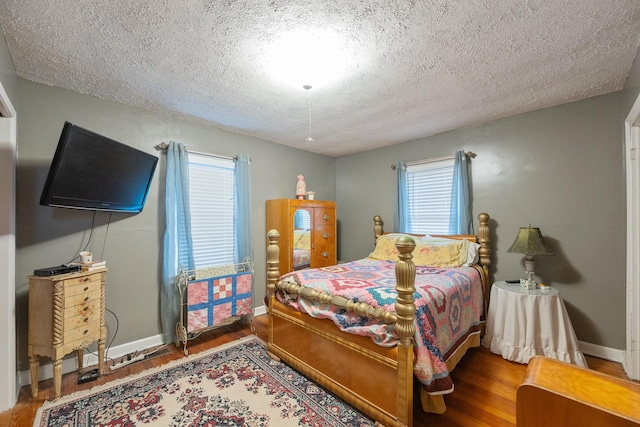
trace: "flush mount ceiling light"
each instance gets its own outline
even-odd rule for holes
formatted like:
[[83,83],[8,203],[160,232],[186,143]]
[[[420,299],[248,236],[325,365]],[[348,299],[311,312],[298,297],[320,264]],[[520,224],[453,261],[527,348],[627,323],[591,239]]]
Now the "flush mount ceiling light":
[[316,88],[325,86],[336,80],[343,78],[348,71],[349,65],[353,61],[347,53],[345,46],[346,41],[335,32],[325,29],[307,29],[293,31],[283,34],[266,48],[264,59],[266,68],[275,79],[285,84],[297,87],[312,84]]

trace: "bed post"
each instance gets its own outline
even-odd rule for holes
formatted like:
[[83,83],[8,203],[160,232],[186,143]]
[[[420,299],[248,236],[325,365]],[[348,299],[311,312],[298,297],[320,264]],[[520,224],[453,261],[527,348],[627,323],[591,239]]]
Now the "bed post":
[[384,224],[381,218],[381,216],[377,215],[376,214],[373,218],[374,224],[374,238],[375,236],[374,244],[375,246],[375,241],[377,241],[378,237],[379,237],[384,234],[383,225]]
[[272,228],[267,234],[269,242],[267,249],[267,267],[266,288],[267,310],[269,322],[268,329],[268,342],[273,343],[273,324],[272,309],[275,297],[276,288],[276,284],[280,275],[279,272],[279,256],[280,250],[278,244],[278,242],[280,235],[278,231]]
[[479,223],[478,236],[478,242],[481,246],[478,250],[479,258],[479,264],[483,267],[484,277],[485,301],[489,301],[491,282],[489,278],[489,267],[491,263],[491,257],[490,236],[488,223],[490,218],[489,214],[485,213],[480,213],[478,216]]
[[396,288],[398,295],[396,300],[395,309],[397,317],[396,329],[400,338],[398,349],[397,405],[398,411],[397,415],[400,425],[411,426],[413,419],[413,377],[414,355],[414,338],[416,331],[414,323],[416,309],[414,301],[416,268],[412,260],[412,253],[416,246],[414,241],[411,237],[403,236],[396,241],[396,247],[399,252],[399,260],[396,264],[395,271],[397,283]]

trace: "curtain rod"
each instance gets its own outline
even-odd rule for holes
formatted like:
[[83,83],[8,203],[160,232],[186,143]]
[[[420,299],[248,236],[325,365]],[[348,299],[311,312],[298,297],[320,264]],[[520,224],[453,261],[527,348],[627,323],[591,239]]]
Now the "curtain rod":
[[[189,153],[191,153],[203,156],[216,158],[235,161],[237,160],[237,156],[234,157],[218,155],[209,153],[191,150],[190,150],[185,147],[185,151]],[[162,142],[154,147],[157,150],[165,150],[168,148],[168,144],[166,142]]]
[[[406,166],[412,166],[424,164],[446,160],[450,160],[455,158],[455,155],[450,155],[434,158],[410,162],[406,162]],[[470,152],[465,152],[465,156],[468,158],[474,158],[477,156],[475,153],[468,151]],[[396,170],[397,165],[392,163],[391,168],[392,170]]]

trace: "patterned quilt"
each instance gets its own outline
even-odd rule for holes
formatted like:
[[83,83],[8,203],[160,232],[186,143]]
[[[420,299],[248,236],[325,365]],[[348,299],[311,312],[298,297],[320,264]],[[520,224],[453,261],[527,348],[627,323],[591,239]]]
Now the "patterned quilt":
[[[433,393],[448,393],[453,391],[453,384],[446,366],[446,359],[468,335],[479,331],[483,313],[483,292],[480,274],[474,267],[444,268],[421,267],[417,266],[415,284],[416,316],[416,347],[414,373],[427,391]],[[366,258],[357,261],[321,268],[295,271],[282,276],[282,280],[293,281],[301,285],[354,300],[368,303],[374,307],[381,307],[388,311],[393,311],[397,293],[395,289],[395,263]],[[332,312],[332,306],[285,295],[280,290],[276,297],[282,302],[315,318],[330,318],[343,331],[368,337],[381,346],[394,346],[400,341],[392,325],[379,324],[374,320],[341,310]]]
[[294,247],[293,254],[293,262],[294,268],[296,268],[304,266],[308,267],[310,263],[310,251],[307,249],[295,249]]
[[223,276],[213,277],[197,280],[187,284],[187,332],[193,332],[217,325],[235,316],[249,315],[253,313],[251,294],[252,288],[252,272],[242,272]]

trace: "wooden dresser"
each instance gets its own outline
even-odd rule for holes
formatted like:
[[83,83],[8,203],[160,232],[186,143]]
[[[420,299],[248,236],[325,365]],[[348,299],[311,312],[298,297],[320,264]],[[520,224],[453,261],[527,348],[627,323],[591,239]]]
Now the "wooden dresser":
[[91,271],[64,274],[45,277],[29,276],[29,320],[28,353],[30,364],[31,386],[32,396],[37,398],[38,384],[39,356],[49,357],[53,364],[53,377],[55,398],[59,397],[61,392],[62,358],[73,351],[77,351],[78,369],[81,370],[83,366],[83,349],[93,342],[98,342],[99,371],[103,373],[106,335],[105,316],[105,288],[107,267]]
[[266,200],[266,224],[267,230],[276,229],[280,233],[279,244],[280,249],[279,268],[280,275],[294,270],[293,260],[295,219],[296,212],[301,211],[308,213],[308,219],[305,223],[305,228],[308,228],[310,239],[309,267],[314,268],[335,265],[337,261],[337,236],[336,213],[336,203],[332,201],[285,199]]

